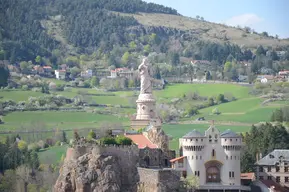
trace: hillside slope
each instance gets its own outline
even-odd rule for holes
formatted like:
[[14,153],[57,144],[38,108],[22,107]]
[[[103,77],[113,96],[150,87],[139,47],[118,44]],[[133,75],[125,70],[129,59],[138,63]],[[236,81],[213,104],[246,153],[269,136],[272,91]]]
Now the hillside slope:
[[226,26],[226,25],[214,23],[206,21],[199,20],[179,15],[164,14],[156,13],[144,13],[130,14],[118,13],[125,16],[133,16],[141,24],[145,26],[151,26],[158,27],[160,26],[177,29],[184,31],[188,31],[188,35],[189,34],[196,36],[202,39],[220,43],[228,42],[236,44],[240,46],[244,46],[250,48],[255,48],[259,45],[265,46],[273,46],[271,47],[284,46],[289,45],[289,40],[272,38],[273,37],[266,37],[259,34],[251,33],[247,33],[244,29]]
[[36,0],[4,0],[0,7],[0,60],[7,59],[12,63],[33,60],[38,56],[46,58],[37,63],[47,64],[57,68],[66,61],[71,66],[84,66],[80,63],[92,63],[106,67],[111,66],[120,67],[137,63],[139,56],[155,52],[163,55],[161,61],[170,60],[176,65],[180,63],[178,60],[179,56],[191,59],[216,60],[221,66],[231,54],[237,61],[252,60],[251,54],[245,54],[248,48],[255,49],[259,45],[266,47],[281,47],[289,45],[289,40],[279,40],[263,35],[246,33],[244,29],[240,29],[181,16],[175,9],[139,0],[60,0],[56,1]]

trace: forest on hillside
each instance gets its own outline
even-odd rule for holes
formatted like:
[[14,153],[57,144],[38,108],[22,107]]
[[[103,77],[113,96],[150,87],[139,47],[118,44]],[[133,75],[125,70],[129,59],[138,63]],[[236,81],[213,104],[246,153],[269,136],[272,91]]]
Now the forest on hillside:
[[[211,74],[209,79],[222,79],[235,80],[240,75],[272,74],[284,69],[289,69],[289,47],[281,47],[277,48],[286,52],[282,57],[277,56],[276,50],[269,46],[265,47],[259,46],[256,51],[227,42],[220,43],[205,41],[196,35],[177,29],[162,27],[150,27],[142,26],[135,18],[121,15],[121,13],[135,13],[139,12],[173,14],[178,15],[176,10],[156,4],[144,2],[140,0],[55,0],[51,1],[39,0],[2,0],[0,7],[0,60],[8,60],[13,64],[18,65],[22,72],[28,71],[36,64],[52,66],[56,70],[61,64],[65,63],[69,66],[76,78],[82,69],[89,68],[93,69],[123,67],[135,68],[141,56],[150,54],[153,63],[164,64],[159,67],[161,76],[168,75],[174,76],[184,74],[191,59],[198,60],[209,60],[212,65],[210,71],[219,74]],[[250,68],[246,69],[240,61],[251,62]],[[204,76],[204,70],[196,69],[197,76]]]

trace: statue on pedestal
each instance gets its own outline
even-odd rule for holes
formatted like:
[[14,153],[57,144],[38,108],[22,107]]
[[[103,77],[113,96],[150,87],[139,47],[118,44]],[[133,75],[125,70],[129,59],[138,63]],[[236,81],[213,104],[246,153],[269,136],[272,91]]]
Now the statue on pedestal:
[[142,62],[139,66],[138,68],[140,75],[141,82],[140,87],[140,94],[151,94],[152,92],[152,83],[151,78],[149,72],[149,65],[147,57],[143,58]]

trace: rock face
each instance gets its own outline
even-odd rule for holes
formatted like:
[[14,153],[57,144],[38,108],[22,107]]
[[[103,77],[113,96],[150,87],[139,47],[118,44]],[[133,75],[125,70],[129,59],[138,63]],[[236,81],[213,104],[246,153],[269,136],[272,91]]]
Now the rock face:
[[159,127],[154,127],[148,131],[148,137],[152,143],[153,143],[159,146],[159,148],[160,148],[165,151],[168,151],[169,149],[168,142],[169,144],[169,139],[168,137],[163,130]]
[[91,154],[87,154],[80,156],[77,160],[71,159],[65,160],[64,164],[61,171],[60,170],[60,175],[55,185],[54,190],[56,192],[117,192],[121,192],[121,183],[120,178],[121,174],[120,170],[120,166],[116,157],[110,156],[102,156],[104,155],[95,156]]

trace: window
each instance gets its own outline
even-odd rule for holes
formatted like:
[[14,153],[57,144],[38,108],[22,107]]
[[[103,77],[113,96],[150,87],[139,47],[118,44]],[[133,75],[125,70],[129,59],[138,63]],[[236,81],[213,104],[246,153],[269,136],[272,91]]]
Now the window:
[[228,139],[225,139],[225,143],[227,140]]
[[232,172],[232,178],[234,178],[234,172]]
[[200,160],[202,160],[202,156],[200,156]]
[[268,180],[272,180],[272,176],[268,176]]
[[198,142],[198,139],[196,139],[196,142]]
[[198,160],[198,156],[196,156],[196,160]]
[[229,178],[234,178],[234,172],[233,171],[229,171]]
[[288,183],[289,181],[289,177],[285,177],[285,183]]
[[195,159],[193,157],[192,155],[192,159]]
[[284,167],[284,172],[288,172],[288,167]]
[[231,178],[231,171],[229,171],[229,178]]
[[271,172],[271,166],[268,166],[267,170],[268,168],[268,172]]
[[212,157],[215,157],[215,150],[213,148],[212,153]]
[[201,142],[203,142],[203,139],[201,139]]
[[263,172],[263,167],[259,167],[259,172]]
[[231,161],[232,160],[232,156],[230,156]]
[[277,176],[276,178],[276,182],[279,183],[280,183],[280,176]]
[[232,141],[232,139],[229,140]]
[[200,172],[199,171],[195,171],[195,176],[200,176]]
[[190,139],[191,142],[193,139]]
[[276,166],[275,169],[276,167],[276,172],[279,172],[280,171],[280,167]]
[[235,140],[238,141],[238,139]]
[[228,160],[228,155],[226,155],[226,160]]
[[237,159],[236,155],[235,157],[235,161]]
[[263,180],[265,178],[263,176],[259,176],[259,180]]

